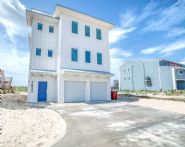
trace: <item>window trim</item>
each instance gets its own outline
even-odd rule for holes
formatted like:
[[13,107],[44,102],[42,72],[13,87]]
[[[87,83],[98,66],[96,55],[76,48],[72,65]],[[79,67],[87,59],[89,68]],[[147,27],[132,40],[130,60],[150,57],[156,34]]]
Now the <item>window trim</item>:
[[90,26],[86,25],[85,26],[85,35],[86,37],[90,37],[91,31],[90,30]]
[[[49,33],[54,33],[54,26],[49,26]],[[51,30],[52,28],[52,32]]]
[[[42,31],[43,29],[43,24],[39,22],[37,24],[37,30]],[[41,28],[40,29],[40,27],[41,27]]]
[[[96,38],[97,40],[102,40],[102,32],[101,29],[98,28],[96,28]],[[99,33],[100,33],[100,34]],[[99,34],[99,35],[98,35]],[[100,36],[99,36],[100,35]]]
[[[98,65],[102,65],[103,63],[103,58],[102,53],[97,53],[97,63]],[[101,63],[98,62],[98,55],[101,55]]]
[[[88,50],[86,50],[85,53],[85,63],[91,63],[91,52]],[[89,53],[89,62],[88,62],[86,57],[86,53]]]
[[[178,74],[181,75],[183,75],[183,70],[178,70]],[[182,72],[182,73],[181,74],[181,72]]]
[[41,48],[36,48],[35,55],[37,56],[41,56]]
[[[71,48],[71,61],[74,62],[78,62],[78,49],[76,48]],[[73,51],[76,51],[77,52],[77,56],[75,60],[73,58]]]
[[[78,34],[78,22],[74,21],[72,21],[71,26],[71,30],[72,28],[71,32],[74,34]],[[76,25],[77,29],[76,27],[76,32],[73,27],[75,27],[72,25]]]
[[[53,57],[53,50],[49,49],[48,52],[48,57],[51,58]],[[49,54],[50,51],[51,54]],[[51,55],[51,56],[50,57],[50,55]]]

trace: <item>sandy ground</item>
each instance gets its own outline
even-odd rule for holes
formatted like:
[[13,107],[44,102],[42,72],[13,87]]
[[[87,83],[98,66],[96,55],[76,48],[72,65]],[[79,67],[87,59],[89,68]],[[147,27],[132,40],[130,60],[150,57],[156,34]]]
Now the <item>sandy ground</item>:
[[60,140],[65,134],[66,130],[66,126],[65,122],[61,116],[59,114],[52,110],[44,108],[33,108],[24,102],[26,96],[22,94],[7,94],[1,96],[0,112],[1,116],[0,123],[1,129],[0,142],[0,146],[7,147],[5,146],[12,147],[48,147],[54,144]]
[[152,108],[162,110],[173,112],[182,113],[180,114],[185,114],[185,102],[181,102],[173,101],[165,100],[149,99],[138,99],[140,100],[131,103],[131,104],[136,105],[147,107],[151,107]]

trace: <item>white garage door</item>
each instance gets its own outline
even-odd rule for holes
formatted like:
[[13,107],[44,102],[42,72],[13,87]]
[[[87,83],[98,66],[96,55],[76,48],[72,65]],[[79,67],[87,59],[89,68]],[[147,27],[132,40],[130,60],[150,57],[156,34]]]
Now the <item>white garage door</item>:
[[107,83],[105,82],[91,82],[90,85],[90,95],[91,101],[102,100],[107,100]]
[[85,101],[85,82],[81,81],[65,81],[64,84],[65,88],[64,86],[64,102],[80,102]]

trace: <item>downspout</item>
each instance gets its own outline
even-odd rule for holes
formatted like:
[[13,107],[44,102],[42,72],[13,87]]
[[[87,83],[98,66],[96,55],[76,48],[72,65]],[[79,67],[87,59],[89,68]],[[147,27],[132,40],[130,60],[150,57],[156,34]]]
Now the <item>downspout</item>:
[[[144,76],[144,80],[145,80],[146,75],[145,74],[145,67],[143,62],[143,66]],[[144,83],[145,91],[146,89],[146,84]],[[143,81],[143,82],[144,82],[144,81]]]
[[173,90],[177,90],[177,85],[175,75],[175,68],[172,68],[172,76],[173,86]]
[[159,64],[160,65],[158,60],[158,69],[159,75],[158,73],[159,79],[160,92],[162,90],[162,86],[161,77],[161,72],[160,68]]

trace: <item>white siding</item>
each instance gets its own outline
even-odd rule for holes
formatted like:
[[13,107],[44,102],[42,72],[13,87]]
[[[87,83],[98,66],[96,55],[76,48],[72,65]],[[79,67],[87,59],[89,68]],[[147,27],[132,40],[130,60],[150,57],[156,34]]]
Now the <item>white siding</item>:
[[[61,18],[62,23],[61,32],[61,42],[62,40],[61,47],[61,67],[64,68],[82,69],[91,70],[107,71],[108,72],[110,71],[109,54],[108,32],[108,30],[100,26],[95,25],[97,24],[92,24],[91,22],[87,22],[83,20],[80,20],[68,15],[62,13]],[[71,48],[77,48],[78,50],[78,62],[75,62],[71,61]],[[71,22],[73,21],[77,21],[78,23],[78,34],[73,34],[71,30]],[[91,63],[85,63],[85,51],[88,50],[91,52]],[[96,55],[98,52],[102,53],[103,58],[102,62],[104,63],[102,65],[98,65],[96,59],[97,59]],[[102,31],[102,40],[97,40],[96,37],[96,28],[100,28]],[[85,25],[89,25],[90,27],[91,33],[90,37],[86,37],[84,33],[85,29]]]
[[[33,38],[32,36],[32,46],[30,54],[30,59],[31,57],[30,64],[30,69],[50,70],[56,70],[57,66],[58,44],[58,24],[44,20],[33,19],[32,34]],[[36,48],[41,48],[41,56],[36,56]],[[43,24],[43,28],[42,30],[38,30],[37,27],[38,22]],[[49,49],[53,50],[53,57],[48,57],[48,51]],[[49,30],[49,25],[54,26],[54,33],[50,33]]]

